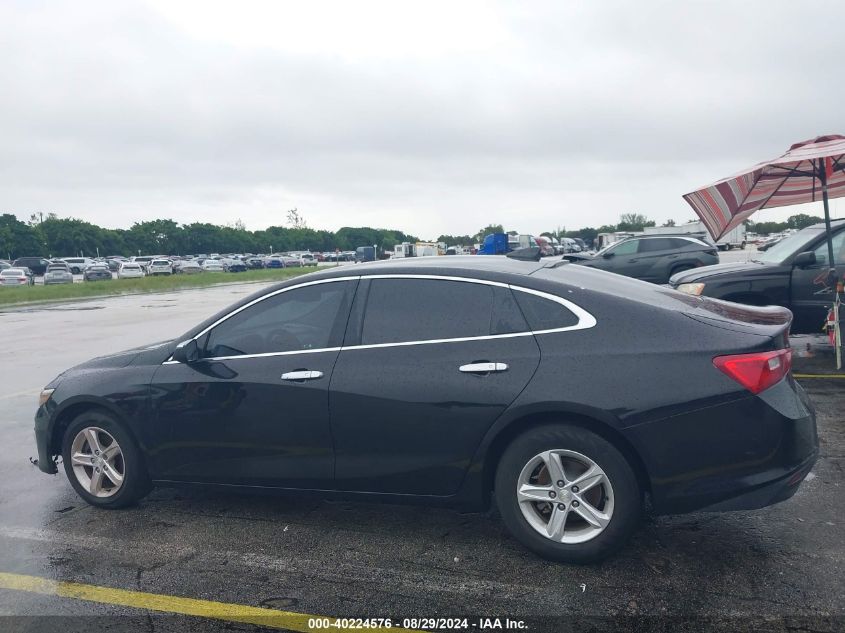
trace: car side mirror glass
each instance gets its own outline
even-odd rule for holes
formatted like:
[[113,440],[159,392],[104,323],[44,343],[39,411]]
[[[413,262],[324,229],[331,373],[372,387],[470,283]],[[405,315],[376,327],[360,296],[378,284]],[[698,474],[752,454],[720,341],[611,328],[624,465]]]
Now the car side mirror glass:
[[189,339],[178,344],[172,356],[175,361],[185,364],[197,361],[199,358],[199,350],[195,339]]
[[807,251],[798,254],[793,261],[793,266],[801,268],[804,268],[818,264],[817,263],[817,259],[814,251]]
[[608,252],[603,254],[603,258],[608,259],[614,257],[614,253],[612,252]]

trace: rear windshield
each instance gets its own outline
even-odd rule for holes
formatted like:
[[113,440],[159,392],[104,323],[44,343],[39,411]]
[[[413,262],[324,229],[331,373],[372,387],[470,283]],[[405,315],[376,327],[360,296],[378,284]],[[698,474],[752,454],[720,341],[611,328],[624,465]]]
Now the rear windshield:
[[0,276],[5,276],[9,277],[14,276],[23,276],[24,272],[19,269],[8,269],[0,272]]

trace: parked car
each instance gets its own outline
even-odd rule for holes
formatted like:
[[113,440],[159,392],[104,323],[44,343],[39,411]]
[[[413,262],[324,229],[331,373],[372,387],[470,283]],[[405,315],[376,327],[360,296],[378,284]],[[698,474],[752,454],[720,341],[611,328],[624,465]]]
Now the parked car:
[[202,266],[203,271],[208,272],[224,272],[223,266],[220,260],[210,258],[203,261]]
[[83,273],[83,281],[87,282],[92,281],[112,280],[113,278],[112,273],[106,263],[99,263],[89,266]]
[[5,286],[30,286],[34,285],[34,275],[28,268],[17,266],[0,271],[0,285]]
[[659,284],[666,284],[672,275],[689,269],[718,263],[719,259],[716,247],[697,238],[681,235],[634,236],[614,243],[594,255],[576,254],[564,256],[577,264],[593,267]]
[[242,300],[171,341],[95,359],[63,373],[44,387],[34,423],[40,470],[55,474],[58,454],[72,486],[87,503],[115,509],[136,502],[155,485],[210,485],[326,494],[337,498],[445,504],[480,510],[494,497],[503,524],[528,548],[550,559],[582,563],[598,560],[622,546],[636,528],[646,495],[655,513],[759,508],[791,497],[819,455],[814,412],[805,393],[790,375],[789,311],[776,307],[748,307],[684,294],[564,261],[540,262],[458,256],[398,260],[354,270],[334,268],[278,284]]
[[785,236],[778,236],[762,240],[757,246],[757,250],[761,252],[765,252],[766,251],[783,240]]
[[44,285],[72,284],[74,282],[74,278],[67,264],[63,262],[59,263],[50,263],[47,268],[44,275]]
[[260,269],[264,268],[265,263],[264,262],[264,258],[259,256],[251,256],[246,259],[247,266],[252,269]]
[[278,255],[273,255],[265,258],[264,263],[264,267],[274,269],[281,268],[285,268],[285,262],[283,257]]
[[143,278],[145,275],[144,269],[140,263],[130,261],[122,263],[118,272],[118,279]]
[[[774,305],[786,307],[793,312],[792,332],[797,333],[820,332],[828,311],[834,300],[834,289],[828,283],[829,258],[824,223],[819,223],[792,234],[747,262],[729,263],[695,269],[673,276],[669,282],[672,287],[694,295],[717,298],[750,305]],[[834,265],[838,280],[845,276],[845,220],[832,220],[831,225],[833,233]]]
[[44,258],[38,257],[22,257],[12,261],[12,266],[16,268],[27,268],[35,275],[42,276],[46,271],[46,269],[50,262]]
[[304,266],[311,266],[315,267],[318,265],[318,261],[316,257],[312,253],[308,252],[305,252],[296,254],[302,259]]
[[195,260],[182,260],[174,263],[173,270],[174,273],[185,274],[194,274],[203,272],[202,266]]
[[357,263],[367,262],[371,261],[375,261],[376,257],[375,248],[372,246],[364,246],[356,248],[354,260]]
[[246,272],[249,268],[245,262],[239,258],[234,258],[230,259],[224,260],[223,267],[226,272]]
[[74,274],[80,274],[84,272],[86,268],[94,263],[91,258],[83,257],[64,257],[60,259],[69,265],[70,271]]
[[164,275],[171,275],[173,271],[171,260],[160,258],[151,260],[147,266],[147,274],[151,276]]
[[301,267],[305,265],[304,261],[301,256],[294,255],[287,253],[280,256],[284,263],[284,267]]
[[110,256],[106,258],[106,262],[108,266],[110,271],[114,272],[118,271],[122,262],[130,261],[125,258],[118,256]]
[[148,265],[153,259],[157,259],[153,256],[132,256],[131,261],[139,264],[142,268],[146,274]]

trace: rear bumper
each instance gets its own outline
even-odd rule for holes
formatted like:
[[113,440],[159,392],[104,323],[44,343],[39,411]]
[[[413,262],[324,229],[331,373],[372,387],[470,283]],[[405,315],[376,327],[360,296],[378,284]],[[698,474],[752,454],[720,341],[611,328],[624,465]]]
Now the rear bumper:
[[751,510],[766,507],[789,499],[796,493],[799,487],[816,462],[819,451],[815,451],[804,463],[787,475],[776,480],[712,505],[700,509],[704,511],[722,511]]
[[654,510],[660,514],[672,514],[703,510],[743,510],[754,509],[780,502],[792,496],[813,466],[818,456],[818,442],[814,409],[802,388],[790,377],[763,393],[696,409],[686,414],[639,425],[628,429],[626,433],[641,454],[649,472]]

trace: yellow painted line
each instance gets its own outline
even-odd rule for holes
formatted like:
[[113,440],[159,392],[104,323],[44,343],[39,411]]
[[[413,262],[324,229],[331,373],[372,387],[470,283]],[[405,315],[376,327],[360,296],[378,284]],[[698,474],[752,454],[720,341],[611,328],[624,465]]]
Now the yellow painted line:
[[[307,633],[318,630],[314,627],[309,627],[309,620],[326,619],[331,622],[336,619],[332,616],[318,616],[259,607],[111,588],[73,582],[59,581],[26,575],[0,572],[0,589],[4,589],[141,609],[257,625]],[[385,627],[377,630],[387,632],[403,632],[407,629]]]
[[845,374],[793,374],[793,378],[804,379],[845,379]]

